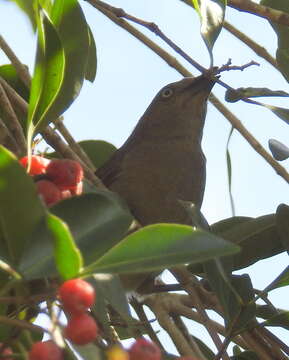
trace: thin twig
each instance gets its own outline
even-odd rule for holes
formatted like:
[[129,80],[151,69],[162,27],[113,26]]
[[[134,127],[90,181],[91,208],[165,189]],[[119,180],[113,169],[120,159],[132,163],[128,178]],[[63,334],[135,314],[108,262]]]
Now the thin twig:
[[206,359],[200,349],[198,345],[193,336],[189,333],[187,328],[179,315],[172,314],[171,316],[175,323],[178,328],[185,337],[187,341],[193,349],[194,351],[200,359],[202,358]]
[[[41,132],[41,134],[48,144],[58,152],[62,157],[72,159],[80,162],[84,170],[86,178],[91,181],[95,186],[99,188],[106,189],[98,177],[94,174],[93,170],[85,164],[73,150],[63,141],[59,135],[48,126],[46,129]],[[13,102],[23,113],[23,114],[27,114],[28,109],[28,105],[24,99],[12,88],[3,79],[0,83],[0,87],[3,82],[3,84]]]
[[146,304],[155,315],[158,320],[159,325],[167,332],[175,345],[180,355],[185,356],[196,356],[196,354],[190,345],[187,341],[184,335],[177,327],[172,320],[169,315],[168,309],[171,308],[169,304],[167,309],[166,298],[166,294],[155,294],[148,297],[144,299],[144,303]]
[[49,333],[49,331],[48,330],[37,325],[32,324],[26,321],[17,319],[12,319],[4,316],[0,316],[0,323],[3,324],[10,326],[22,328],[20,329],[26,329],[42,333],[43,331],[47,333]]
[[19,122],[16,114],[2,85],[0,83],[0,105],[5,114],[7,118],[6,126],[8,127],[12,135],[19,147],[20,152],[24,154],[26,151],[26,143],[25,138],[22,127],[21,126]]
[[250,0],[229,0],[228,3],[229,6],[234,8],[240,11],[250,13],[248,14],[256,15],[258,16],[277,23],[289,26],[289,14],[285,12],[281,11],[259,4],[256,3]]
[[[171,66],[184,76],[188,77],[193,75],[189,71],[167,52],[153,42],[139,31],[129,24],[123,19],[118,17],[113,13],[107,9],[107,4],[101,5],[105,2],[98,0],[85,0],[88,2],[119,26],[126,30],[151,49]],[[268,153],[251,133],[245,128],[237,117],[229,111],[227,107],[215,96],[211,93],[209,99],[214,106],[220,111],[225,118],[227,118],[232,125],[247,141],[268,163],[285,181],[289,183],[289,175],[285,168],[281,165]],[[242,99],[244,101],[259,105],[258,103],[250,99]],[[220,81],[219,82],[224,86],[228,87],[229,86]]]
[[275,335],[268,330],[268,329],[264,327],[260,327],[257,329],[261,332],[262,336],[264,336],[271,340],[272,341],[281,349],[289,356],[289,346],[287,345],[283,342]]
[[136,298],[132,297],[130,300],[130,304],[133,308],[142,324],[145,328],[152,341],[158,345],[163,352],[165,351],[162,344],[158,338],[156,334],[151,325],[150,321],[149,321],[145,312],[142,304],[140,304]]
[[4,146],[15,154],[19,156],[21,155],[21,150],[20,150],[18,145],[8,129],[2,119],[0,117],[0,144],[3,144]]
[[[189,273],[185,267],[176,267],[170,270],[176,278],[183,286],[185,290],[190,296],[195,304],[196,309],[202,318],[202,323],[206,328],[214,343],[219,352],[222,347],[222,342],[218,335],[218,333],[211,327],[210,320],[204,308],[200,298],[198,294],[198,288],[194,284],[192,280],[193,276]],[[228,355],[225,351],[222,358],[228,360],[230,359]]]
[[0,47],[9,59],[13,65],[19,77],[29,90],[31,83],[31,79],[27,67],[20,62],[18,58],[7,43],[6,42],[2,36],[0,34]]
[[[254,330],[259,339],[263,340],[264,341],[269,345],[273,355],[271,355],[277,359],[284,360],[288,360],[288,358],[281,350],[279,346],[279,344],[277,344],[271,336],[268,336],[268,334],[263,332],[263,328],[262,327],[258,327],[254,329]],[[268,332],[269,334],[271,333],[269,332]]]
[[241,335],[244,340],[248,345],[248,347],[254,351],[259,357],[260,359],[265,360],[272,360],[272,359],[268,354],[266,350],[261,346],[251,334],[252,333],[244,332]]

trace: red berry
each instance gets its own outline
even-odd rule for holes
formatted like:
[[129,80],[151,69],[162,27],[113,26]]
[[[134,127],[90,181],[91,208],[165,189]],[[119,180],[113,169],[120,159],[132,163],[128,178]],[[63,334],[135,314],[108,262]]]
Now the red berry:
[[[5,347],[4,350],[0,350],[0,357],[5,356],[5,360],[14,360],[14,357],[13,356],[9,357],[8,356],[13,354],[13,352],[11,348],[9,347]],[[2,348],[3,343],[0,343],[0,347]]]
[[61,360],[63,359],[63,355],[62,350],[51,340],[47,340],[49,341],[42,342],[38,342],[34,343],[29,353],[29,360]]
[[72,195],[70,190],[61,190],[61,195],[62,199],[66,199],[71,197]]
[[94,304],[95,300],[95,292],[93,287],[87,282],[81,279],[72,279],[63,283],[59,289],[59,296],[65,310],[72,314],[83,313]]
[[130,356],[130,360],[161,360],[161,352],[158,346],[152,342],[147,340],[144,338],[138,338],[133,344],[130,348],[129,351]]
[[[45,173],[47,167],[50,162],[50,160],[40,156],[32,155],[31,160],[31,165],[29,170],[29,174],[33,176],[33,175],[37,175]],[[20,158],[19,162],[23,167],[27,168],[28,166],[28,158],[27,156]]]
[[77,345],[83,345],[87,344],[91,342],[95,339],[99,332],[98,326],[95,321],[89,314],[83,313],[83,314],[72,316],[69,320],[64,332],[67,339]]
[[62,195],[61,191],[55,184],[48,180],[39,180],[36,184],[37,191],[39,195],[40,195],[44,202],[47,206],[51,206],[56,203],[62,200]]
[[70,190],[72,196],[79,195],[81,195],[83,191],[83,183],[82,181],[78,183],[75,187],[71,187]]
[[53,182],[62,189],[67,189],[74,188],[78,183],[82,181],[83,177],[83,171],[81,165],[77,161],[66,159],[60,160],[52,160],[49,164],[46,170],[46,174],[50,179]]

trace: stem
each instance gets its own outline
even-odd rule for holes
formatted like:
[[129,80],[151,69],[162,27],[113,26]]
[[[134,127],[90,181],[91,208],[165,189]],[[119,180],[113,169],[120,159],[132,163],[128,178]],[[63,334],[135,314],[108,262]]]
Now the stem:
[[19,150],[23,155],[26,151],[26,142],[22,127],[21,126],[18,119],[16,114],[2,85],[0,83],[0,106],[4,112],[7,118],[6,126],[9,128],[11,134],[15,140],[19,147]]

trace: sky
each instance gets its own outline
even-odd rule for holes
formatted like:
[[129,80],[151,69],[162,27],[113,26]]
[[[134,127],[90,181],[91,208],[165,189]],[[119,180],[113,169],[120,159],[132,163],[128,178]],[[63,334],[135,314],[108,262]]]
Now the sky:
[[[83,9],[96,41],[98,60],[97,76],[93,84],[86,82],[78,98],[65,113],[65,123],[77,140],[92,139],[102,139],[110,142],[119,147],[126,139],[158,90],[168,83],[181,79],[181,75],[167,65],[164,61],[125,31],[119,28],[95,9],[85,2],[81,2]],[[288,185],[250,146],[235,130],[231,141],[230,150],[232,161],[232,187],[237,215],[256,217],[275,212],[277,206],[281,203],[289,203]],[[109,0],[110,5],[122,7],[129,13],[144,20],[155,22],[166,35],[203,66],[207,67],[209,63],[208,53],[199,33],[199,19],[194,11],[178,0],[126,0]],[[203,149],[207,159],[207,183],[202,210],[208,221],[212,223],[231,216],[226,169],[226,144],[231,124],[209,103],[203,141]],[[259,67],[251,67],[242,72],[232,71],[222,74],[222,80],[235,88],[253,86],[288,91],[288,85],[281,75],[238,40],[223,29],[214,47],[214,65],[224,65],[231,57],[233,65],[242,65],[254,60],[260,63]],[[36,40],[28,21],[13,3],[5,0],[0,0],[0,32],[16,53],[23,63],[27,64],[32,72],[34,59]],[[288,126],[267,109],[240,102],[226,105],[236,114],[251,133],[268,149],[268,139],[274,138],[288,145]],[[267,49],[274,56],[278,39],[266,20],[228,8],[226,15],[226,19]],[[252,267],[241,271],[250,273],[255,287],[261,289],[270,283],[288,264],[287,256],[282,254],[272,259],[262,261]],[[279,307],[288,308],[288,288],[273,291],[270,300]],[[165,45],[156,36],[145,29],[137,27],[145,34],[162,46],[180,61],[195,75],[200,74]],[[267,103],[288,107],[288,99],[266,99]],[[224,102],[224,89],[217,85],[212,91]],[[8,63],[5,57],[0,51],[0,64]],[[287,159],[282,165],[289,168]],[[289,336],[280,330],[278,334]]]

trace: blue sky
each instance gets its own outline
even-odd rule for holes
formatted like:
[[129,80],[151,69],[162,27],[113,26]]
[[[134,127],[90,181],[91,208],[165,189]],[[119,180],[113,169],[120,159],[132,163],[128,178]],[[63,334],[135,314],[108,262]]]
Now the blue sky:
[[[98,72],[94,84],[85,83],[79,97],[65,113],[65,122],[76,139],[104,139],[118,146],[123,143],[158,90],[167,83],[178,80],[182,77],[142,44],[107,19],[86,3],[82,2],[83,9],[94,34],[98,53]],[[236,131],[232,138],[230,149],[233,163],[233,192],[236,208],[236,214],[255,217],[274,212],[280,203],[289,203],[288,185],[248,144]],[[146,0],[130,1],[111,0],[110,4],[120,7],[124,7],[127,12],[148,21],[153,21],[174,41],[203,66],[208,66],[209,58],[206,48],[199,34],[199,21],[197,15],[188,7],[177,0]],[[207,185],[202,209],[209,222],[212,223],[231,216],[226,173],[225,147],[230,128],[228,121],[221,116],[212,105],[209,105],[204,135],[203,148],[207,158]],[[260,62],[261,67],[251,67],[242,72],[234,71],[222,74],[222,80],[236,88],[244,86],[266,87],[276,90],[288,90],[288,85],[281,75],[239,41],[223,30],[214,48],[215,65],[222,65],[231,57],[233,65],[241,65],[253,60]],[[26,18],[13,3],[1,0],[0,5],[0,30],[2,35],[14,50],[24,64],[28,64],[32,72],[35,49],[35,37]],[[251,133],[268,149],[268,138],[275,138],[288,145],[288,126],[266,109],[242,103],[227,104],[231,111],[235,112]],[[228,8],[226,19],[262,45],[274,55],[276,47],[276,35],[265,20]],[[240,273],[251,272],[254,286],[261,288],[271,282],[284,268],[288,263],[287,257],[283,254],[276,258],[264,261]],[[288,291],[286,288],[272,292],[271,300],[277,305],[284,308],[288,307]],[[139,27],[139,29],[178,58],[194,74],[198,76],[198,72],[170,50],[154,35]],[[268,103],[288,107],[288,99],[268,99]],[[214,89],[214,93],[223,101],[224,91],[218,84]],[[5,57],[0,52],[0,63],[7,63]],[[283,165],[288,168],[288,159]]]

